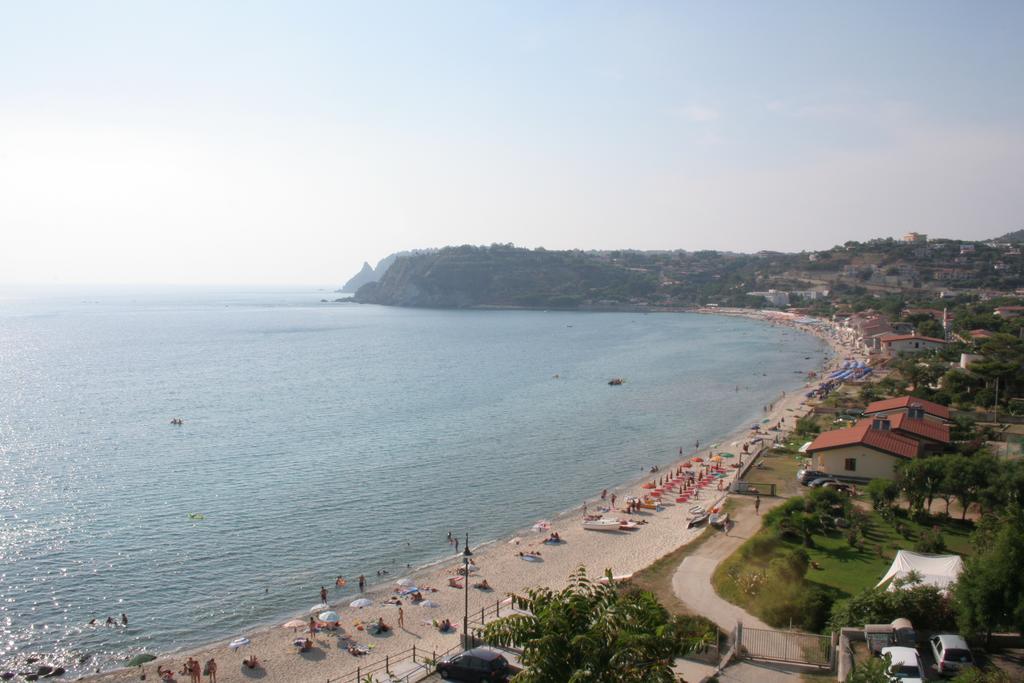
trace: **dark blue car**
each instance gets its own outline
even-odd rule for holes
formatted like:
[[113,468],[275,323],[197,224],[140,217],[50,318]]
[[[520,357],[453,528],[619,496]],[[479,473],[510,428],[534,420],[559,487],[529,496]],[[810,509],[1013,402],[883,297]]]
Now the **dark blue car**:
[[499,653],[485,648],[475,648],[444,659],[437,666],[437,670],[441,678],[459,681],[478,682],[507,681],[510,675],[510,667],[506,658]]

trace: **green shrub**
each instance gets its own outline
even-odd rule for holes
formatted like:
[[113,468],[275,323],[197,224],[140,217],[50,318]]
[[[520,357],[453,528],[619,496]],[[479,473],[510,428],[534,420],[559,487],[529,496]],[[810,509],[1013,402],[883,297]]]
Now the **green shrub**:
[[915,545],[914,550],[921,553],[940,554],[945,552],[947,548],[944,538],[939,527],[935,526],[930,529],[922,531]]

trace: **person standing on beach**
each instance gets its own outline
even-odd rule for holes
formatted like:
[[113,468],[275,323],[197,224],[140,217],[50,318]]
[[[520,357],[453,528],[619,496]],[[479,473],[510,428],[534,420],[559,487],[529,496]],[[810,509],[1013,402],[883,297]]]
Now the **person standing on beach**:
[[365,576],[361,574],[358,578],[358,587],[360,592],[363,592],[365,584]]
[[601,500],[605,500],[607,496],[607,489],[603,489],[601,495]]
[[323,604],[327,605],[328,591],[323,585],[320,590],[320,599]]
[[314,639],[316,631],[316,622],[315,618],[311,615],[309,623],[309,627],[310,639]]
[[754,502],[755,511],[755,515],[759,515],[760,502],[760,498],[758,494],[755,498],[755,504]]
[[216,665],[215,659],[211,658],[206,664],[206,671],[209,679],[209,683],[216,683],[217,663]]
[[610,497],[611,506],[614,510],[615,506],[616,498],[616,494],[612,493]]
[[459,550],[459,541],[457,537],[453,538],[453,540],[456,554]]
[[404,612],[403,608],[399,605],[398,612],[398,626],[404,629]]

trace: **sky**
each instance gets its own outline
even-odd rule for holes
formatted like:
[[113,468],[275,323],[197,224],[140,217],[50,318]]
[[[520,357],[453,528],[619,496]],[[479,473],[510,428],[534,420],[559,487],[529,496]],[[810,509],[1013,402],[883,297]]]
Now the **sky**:
[[482,1],[444,2],[36,1],[0,3],[0,283],[341,284],[367,262],[404,249],[501,242],[552,249],[810,250],[916,230],[937,237],[984,240],[1024,226],[1024,2],[1006,2],[826,2]]

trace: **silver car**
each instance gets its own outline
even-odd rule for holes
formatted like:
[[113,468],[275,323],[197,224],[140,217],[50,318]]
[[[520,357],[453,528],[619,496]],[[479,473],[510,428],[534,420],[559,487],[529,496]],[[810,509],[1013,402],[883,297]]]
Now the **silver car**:
[[936,664],[937,671],[942,675],[959,673],[962,669],[974,667],[974,659],[966,642],[960,635],[940,634],[928,639]]

